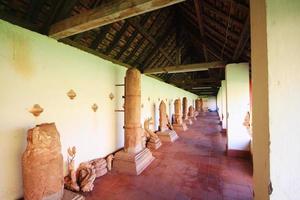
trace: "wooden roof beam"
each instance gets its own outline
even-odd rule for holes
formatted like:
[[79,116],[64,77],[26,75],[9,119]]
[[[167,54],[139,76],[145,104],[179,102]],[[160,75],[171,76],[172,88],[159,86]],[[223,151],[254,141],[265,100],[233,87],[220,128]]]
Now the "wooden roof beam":
[[[132,26],[141,34],[150,42],[154,45],[152,46],[157,46],[158,43],[156,39],[149,34],[147,30],[143,29],[145,28],[143,27],[138,23],[133,20],[128,20],[128,23]],[[170,57],[169,56],[167,52],[165,52],[165,50],[159,46],[157,49],[162,54],[172,63],[175,64],[175,61]]]
[[224,67],[226,63],[219,61],[217,61],[215,62],[200,63],[192,64],[180,65],[161,67],[156,67],[149,69],[144,70],[143,74],[151,74],[168,73],[177,73],[190,72],[207,70],[210,68],[220,68]]
[[185,1],[186,0],[134,0],[128,1],[112,0],[107,3],[98,7],[66,19],[58,22],[54,24],[50,27],[49,36],[56,39],[60,39],[83,32],[112,23],[148,12],[155,10]]
[[[203,40],[205,36],[204,32],[203,23],[202,12],[202,8],[199,0],[194,0],[194,4],[196,12],[197,18],[197,20],[201,36],[201,37]],[[208,61],[208,58],[206,46],[203,42],[202,44],[203,52],[204,53],[205,61]]]
[[234,52],[233,57],[232,56],[233,61],[237,61],[240,57],[241,56],[248,41],[250,36],[250,23],[249,14],[246,20],[241,34],[237,45]]

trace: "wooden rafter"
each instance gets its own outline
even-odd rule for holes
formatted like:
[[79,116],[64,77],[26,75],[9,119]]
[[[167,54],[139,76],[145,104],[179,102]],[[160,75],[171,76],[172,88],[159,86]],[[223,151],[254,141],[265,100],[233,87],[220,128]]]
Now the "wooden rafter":
[[225,63],[220,61],[215,61],[217,62],[200,63],[183,65],[179,65],[162,67],[156,67],[149,69],[144,70],[143,74],[151,74],[168,73],[177,73],[190,72],[207,70],[210,68],[221,68],[225,66]]
[[90,48],[93,49],[97,49],[102,40],[106,37],[105,36],[109,30],[110,29],[110,25],[106,26],[104,26],[104,27],[100,29],[99,33],[97,34],[95,38],[90,45]]
[[[200,2],[200,0],[194,0],[194,4],[196,12],[198,25],[200,32],[202,40],[203,39],[205,38],[204,30],[203,26],[202,9]],[[203,52],[204,53],[205,61],[208,61],[207,50],[206,51],[206,46],[203,42],[202,44]]]
[[103,5],[75,16],[66,19],[58,22],[52,25],[49,32],[49,36],[58,39],[64,38],[73,35],[93,29],[99,27],[118,21],[142,14],[148,12],[172,5],[178,3],[185,1],[183,0],[136,0],[126,1],[112,0],[107,3]]
[[249,31],[250,26],[250,22],[249,15],[248,15],[244,24],[243,30],[242,31],[237,45],[234,52],[233,57],[232,56],[233,61],[237,61],[240,57],[243,52],[246,45],[249,39],[250,35],[250,29]]
[[[148,33],[147,30],[144,29],[141,25],[136,22],[137,21],[132,20],[128,19],[130,20],[127,20],[130,25],[132,26],[141,34],[150,42],[151,42],[153,46],[157,46],[158,44],[157,40]],[[175,64],[174,60],[168,56],[168,54],[164,51],[166,50],[162,49],[159,45],[157,49],[157,50],[167,58],[170,62]]]
[[113,40],[107,48],[106,47],[105,54],[109,54],[117,45],[120,39],[124,33],[127,29],[129,25],[126,21],[125,22],[122,26],[120,30],[116,33]]

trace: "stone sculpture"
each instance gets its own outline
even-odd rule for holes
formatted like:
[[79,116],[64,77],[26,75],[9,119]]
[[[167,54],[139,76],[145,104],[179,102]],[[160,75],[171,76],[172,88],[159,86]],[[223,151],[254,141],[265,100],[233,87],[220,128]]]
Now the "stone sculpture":
[[188,115],[191,120],[196,120],[196,118],[194,108],[193,106],[189,106],[189,110]]
[[153,122],[152,118],[149,118],[145,120],[144,125],[145,134],[147,138],[147,148],[151,149],[149,150],[154,150],[158,149],[161,145],[161,141],[158,136],[158,135],[153,132],[150,128],[150,124],[153,124]]
[[96,178],[97,178],[104,175],[108,172],[106,159],[102,158],[97,158],[99,159],[95,159],[88,162],[93,166],[95,170]]
[[188,104],[187,99],[185,96],[183,99],[183,105],[182,103],[183,111],[183,120],[187,125],[191,125],[193,124],[192,120],[188,117]]
[[111,153],[108,157],[107,155],[106,161],[107,163],[107,167],[108,171],[111,171],[112,167],[112,162],[114,157]]
[[139,175],[154,159],[151,152],[148,148],[144,148],[142,144],[142,138],[143,130],[140,123],[141,113],[141,75],[139,71],[135,68],[131,68],[127,70],[125,80],[125,103],[124,114],[125,122],[124,126],[125,132],[125,140],[124,149],[120,151],[115,154],[113,169],[119,172],[130,174]]
[[89,162],[85,162],[80,164],[77,170],[77,180],[80,187],[80,190],[84,192],[89,192],[93,190],[94,185],[93,183],[96,177],[96,174],[94,166],[90,163]]
[[166,103],[165,105],[164,101],[161,101],[159,108],[160,113],[159,124],[159,130],[157,133],[157,134],[162,141],[169,142],[173,142],[178,139],[178,137],[177,133],[168,126],[169,122],[169,120],[166,113]]
[[45,110],[38,104],[34,104],[33,107],[28,111],[35,116],[36,117],[37,117]]
[[66,188],[73,191],[79,191],[80,189],[78,183],[77,185],[77,180],[75,166],[75,162],[76,148],[74,147],[70,148],[68,148],[68,174],[64,179],[65,188]]
[[174,103],[175,111],[174,117],[174,121],[173,125],[174,129],[176,132],[179,131],[185,131],[187,130],[187,126],[186,125],[182,120],[181,104],[181,100],[180,99],[176,99]]
[[54,123],[45,123],[36,126],[28,131],[27,141],[28,143],[25,152],[23,153],[22,160],[23,183],[24,189],[24,200],[36,200],[53,199],[57,200],[62,199],[63,195],[63,185],[64,181],[63,172],[63,157],[61,153],[61,149],[60,136],[58,132]]

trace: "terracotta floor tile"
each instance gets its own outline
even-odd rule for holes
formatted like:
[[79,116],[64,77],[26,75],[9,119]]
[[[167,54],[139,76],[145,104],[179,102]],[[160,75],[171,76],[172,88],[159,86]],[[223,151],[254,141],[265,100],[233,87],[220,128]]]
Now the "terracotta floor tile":
[[139,176],[130,176],[111,172],[95,181],[95,186],[92,192],[84,194],[87,200],[166,200],[234,200],[238,199],[245,200],[252,200],[252,167],[250,161],[242,159],[227,157],[225,153],[226,138],[219,133],[221,129],[216,113],[206,113],[200,116],[194,124],[185,132],[177,133],[181,137],[174,143],[164,143],[159,150],[152,152],[156,158],[152,164]]

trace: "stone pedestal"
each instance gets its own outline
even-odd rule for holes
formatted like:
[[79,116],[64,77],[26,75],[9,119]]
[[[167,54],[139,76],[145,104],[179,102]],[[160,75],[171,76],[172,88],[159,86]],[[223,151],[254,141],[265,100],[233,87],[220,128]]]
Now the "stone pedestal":
[[150,138],[150,140],[148,140],[147,144],[147,148],[149,148],[151,150],[157,150],[162,144],[160,138]]
[[152,154],[148,148],[144,148],[143,141],[142,142],[143,130],[140,123],[141,113],[141,75],[139,71],[135,68],[127,69],[125,80],[125,92],[124,117],[125,121],[124,125],[125,133],[125,140],[124,149],[116,153],[113,166],[113,170],[117,170],[116,171],[134,175],[138,175],[152,162],[154,158]]
[[182,119],[181,108],[181,103],[180,99],[176,99],[174,103],[175,111],[175,115],[174,115],[175,117],[173,125],[173,127],[176,132],[181,131],[186,131],[188,129],[185,123],[185,121],[184,123]]
[[23,153],[22,162],[23,181],[24,191],[24,200],[58,200],[62,199],[63,195],[64,180],[63,173],[63,157],[61,153],[61,148],[60,137],[58,132],[54,123],[44,124],[38,125],[34,128],[28,131],[27,141],[28,143],[25,152]]
[[160,121],[160,128],[159,132],[156,133],[160,139],[164,142],[173,142],[178,139],[178,135],[177,134],[174,130],[170,130],[170,128],[168,126],[168,120],[166,112],[166,103],[165,105],[164,101],[161,101],[159,109],[160,111],[160,118],[159,123]]
[[122,150],[116,153],[113,165],[113,169],[118,172],[124,173],[132,175],[139,175],[145,169],[149,166],[154,159],[151,152],[147,147],[140,152],[138,153],[129,153]]
[[157,132],[157,134],[159,137],[161,141],[166,142],[173,142],[177,140],[179,138],[177,134],[174,130],[167,130],[163,132]]

